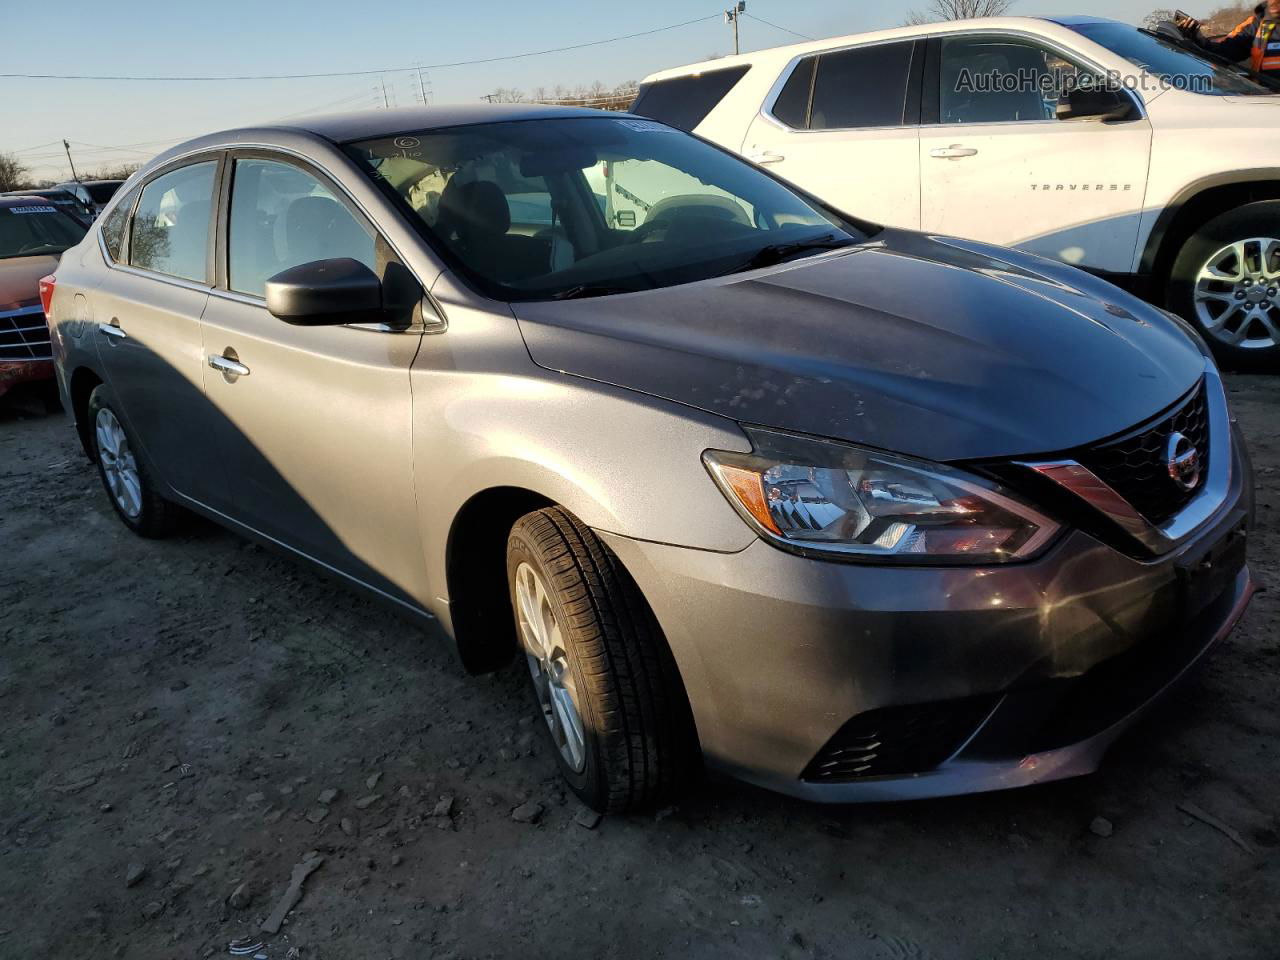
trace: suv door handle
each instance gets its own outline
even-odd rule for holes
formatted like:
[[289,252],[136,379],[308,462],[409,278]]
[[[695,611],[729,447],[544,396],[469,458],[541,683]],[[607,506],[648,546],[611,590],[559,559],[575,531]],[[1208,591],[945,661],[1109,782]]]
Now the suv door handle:
[[99,332],[110,337],[121,339],[126,339],[128,335],[120,326],[118,319],[114,318],[110,323],[99,323],[98,328]]
[[976,149],[964,147],[958,144],[954,144],[948,147],[932,149],[930,154],[933,158],[954,160],[974,156],[980,152]]
[[221,355],[209,355],[208,360],[209,366],[231,378],[250,375],[250,369],[236,360],[230,359]]
[[761,165],[781,162],[785,160],[785,156],[773,151],[765,150],[754,150],[747,155],[747,159],[752,162]]

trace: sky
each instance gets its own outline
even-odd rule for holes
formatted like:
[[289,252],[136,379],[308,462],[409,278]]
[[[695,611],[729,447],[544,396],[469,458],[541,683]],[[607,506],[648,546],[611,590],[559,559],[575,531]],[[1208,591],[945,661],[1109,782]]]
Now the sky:
[[[11,34],[0,62],[0,73],[61,73],[156,76],[307,73],[426,66],[425,76],[433,103],[473,101],[499,87],[523,89],[638,80],[659,69],[732,53],[732,33],[721,15],[729,0],[648,0],[628,5],[559,0],[442,3],[437,0],[380,0],[372,5],[346,0],[223,0],[120,0],[116,3],[58,0],[57,27],[50,33],[34,26],[47,20],[48,5],[27,0],[0,0],[0,22],[34,25],[26,41]],[[114,162],[143,161],[177,141],[220,129],[314,113],[381,107],[383,80],[392,106],[418,102],[417,73],[390,69],[371,76],[257,81],[90,81],[0,78],[0,152],[15,152],[37,178],[66,179],[70,173],[60,140],[68,139],[80,170]],[[897,26],[925,0],[890,0],[874,3],[851,0],[750,0],[739,28],[743,52],[797,42],[804,37],[824,38]],[[1138,22],[1160,3],[1153,0],[1016,0],[1011,14],[1091,14]],[[611,43],[490,64],[446,67],[439,64],[544,50],[652,30],[704,17],[706,21]]]

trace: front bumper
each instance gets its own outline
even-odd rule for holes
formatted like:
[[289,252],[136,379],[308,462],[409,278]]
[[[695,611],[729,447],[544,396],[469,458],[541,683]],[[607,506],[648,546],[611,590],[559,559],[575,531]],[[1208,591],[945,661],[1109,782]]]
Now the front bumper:
[[[1198,533],[1157,561],[1141,562],[1082,532],[1072,531],[1037,562],[990,568],[918,568],[854,565],[804,559],[757,542],[738,554],[716,554],[601,534],[637,581],[663,628],[683,677],[706,761],[746,780],[805,799],[839,803],[917,798],[1010,788],[1093,772],[1112,741],[1236,625],[1255,589],[1242,557],[1216,573],[1211,594],[1187,591],[1185,571],[1207,548],[1244,534],[1252,514],[1252,493],[1243,445],[1237,445],[1239,470],[1224,505]],[[891,773],[822,780],[820,763],[858,717],[917,713],[936,714],[969,718],[947,752],[920,769],[897,768]]]
[[54,379],[54,366],[51,360],[22,360],[18,361],[0,361],[0,396],[2,396],[15,386],[23,383],[44,381]]

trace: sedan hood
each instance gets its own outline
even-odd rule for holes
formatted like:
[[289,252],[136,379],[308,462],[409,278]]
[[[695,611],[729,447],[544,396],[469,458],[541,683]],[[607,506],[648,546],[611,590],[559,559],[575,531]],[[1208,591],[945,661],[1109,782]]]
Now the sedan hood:
[[532,357],[541,366],[643,392],[749,423],[863,444],[936,460],[999,458],[1065,450],[1116,434],[1147,419],[1180,398],[1202,375],[1206,360],[1177,322],[1117,288],[1069,267],[991,245],[887,230],[867,244],[765,270],[634,294],[558,302],[522,302],[513,306]]
[[43,277],[54,272],[58,264],[58,256],[43,255],[39,256],[8,258],[0,259],[0,310],[13,309],[33,303],[39,302],[39,292],[38,281]]

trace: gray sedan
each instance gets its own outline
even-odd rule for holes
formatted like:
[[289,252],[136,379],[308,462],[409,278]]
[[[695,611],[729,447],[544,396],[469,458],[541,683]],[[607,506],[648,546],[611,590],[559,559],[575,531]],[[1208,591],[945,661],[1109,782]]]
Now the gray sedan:
[[1234,627],[1254,591],[1244,554],[1252,507],[1251,470],[1212,359],[1181,321],[1075,269],[984,244],[881,228],[837,211],[719,148],[651,120],[592,111],[506,106],[381,111],[210,135],[170,150],[130,179],[43,289],[64,400],[121,522],[146,538],[167,535],[192,511],[298,556],[422,620],[438,619],[470,671],[521,661],[561,774],[586,803],[609,812],[653,807],[678,793],[705,761],[777,790],[821,801],[878,800],[1006,788],[1090,772],[1122,729]]

